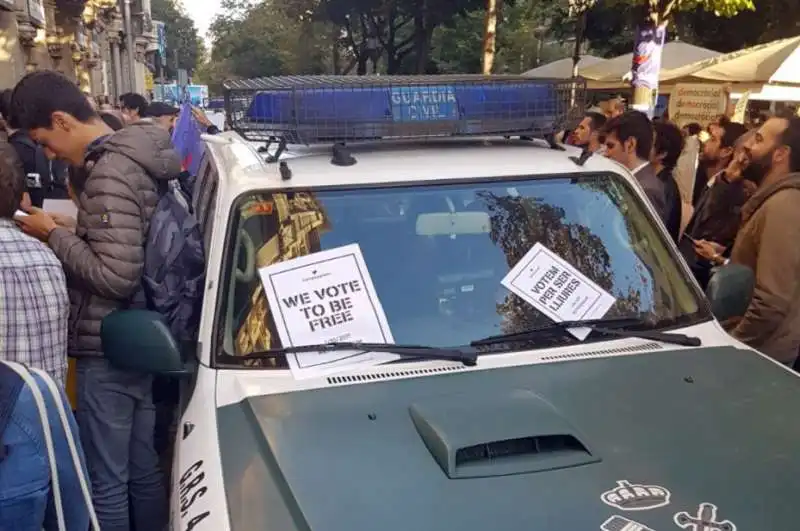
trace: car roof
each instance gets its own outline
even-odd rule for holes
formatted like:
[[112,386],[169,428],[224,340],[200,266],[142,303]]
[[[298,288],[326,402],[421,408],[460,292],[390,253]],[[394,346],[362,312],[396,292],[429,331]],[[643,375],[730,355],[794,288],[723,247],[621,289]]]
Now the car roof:
[[[220,136],[206,139],[217,153],[217,159],[225,169],[231,186],[241,192],[257,189],[298,188],[315,188],[337,186],[399,185],[404,183],[435,182],[481,178],[613,172],[631,180],[632,176],[621,166],[603,156],[590,156],[582,166],[572,160],[582,153],[576,148],[553,149],[544,141],[496,138],[454,138],[369,142],[347,145],[347,151],[356,161],[354,165],[344,166],[332,164],[333,146],[289,146],[280,159],[280,163],[266,162],[267,153],[258,153],[258,144],[244,141],[237,133],[228,132]],[[275,153],[274,145],[268,151]]]

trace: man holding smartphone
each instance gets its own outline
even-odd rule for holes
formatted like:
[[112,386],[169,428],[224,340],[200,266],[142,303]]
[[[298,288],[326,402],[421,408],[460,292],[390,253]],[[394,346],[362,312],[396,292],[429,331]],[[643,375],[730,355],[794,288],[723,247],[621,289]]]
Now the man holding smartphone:
[[[702,156],[707,168],[713,168],[713,173],[703,186],[679,247],[681,252],[701,286],[705,288],[710,277],[712,267],[718,264],[717,255],[721,256],[731,247],[739,229],[741,208],[754,190],[755,184],[751,181],[744,152],[745,143],[755,132],[748,133],[740,123],[724,122],[718,126],[709,126],[708,135],[702,150]],[[695,243],[701,239],[709,244],[698,247]],[[708,256],[714,256],[716,260],[709,260]]]

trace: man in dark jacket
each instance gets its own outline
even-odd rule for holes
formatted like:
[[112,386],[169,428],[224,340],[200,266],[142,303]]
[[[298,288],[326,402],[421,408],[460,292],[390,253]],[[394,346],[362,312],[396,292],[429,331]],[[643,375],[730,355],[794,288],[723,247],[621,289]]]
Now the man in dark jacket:
[[[724,143],[733,142],[731,149],[724,147],[724,156],[727,166],[706,183],[697,203],[694,213],[687,226],[685,233],[686,237],[680,241],[680,250],[702,288],[706,287],[710,278],[713,264],[696,253],[694,241],[703,240],[713,242],[721,252],[727,253],[731,248],[741,225],[741,212],[744,205],[749,199],[755,188],[753,175],[755,167],[742,167],[738,160],[744,156],[744,146],[755,135],[755,131],[746,132],[740,124],[729,123],[730,138],[720,142]],[[707,142],[720,144],[719,140],[711,139]]]
[[680,130],[675,123],[659,121],[653,124],[655,137],[651,162],[659,178],[664,185],[667,214],[665,225],[670,235],[677,244],[679,239],[682,215],[682,203],[678,186],[673,176],[674,171],[684,146],[684,139]]
[[[755,285],[749,307],[742,318],[726,323],[732,336],[778,361],[790,366],[795,363],[800,345],[800,247],[797,243],[800,237],[800,117],[792,116],[785,118],[769,118],[746,143],[744,149],[758,187],[754,194],[741,209],[742,222],[731,253],[730,262],[750,267],[755,275]],[[710,242],[698,241],[698,252],[713,253],[710,257],[717,265],[727,262],[719,253],[714,253]]]
[[100,334],[102,318],[121,308],[140,307],[144,259],[144,244],[150,220],[158,201],[157,181],[168,179],[180,173],[180,163],[166,131],[149,122],[133,124],[112,135],[112,130],[93,110],[77,86],[61,74],[48,70],[27,74],[16,87],[12,102],[13,111],[34,139],[49,152],[72,165],[85,168],[84,182],[71,182],[78,196],[78,214],[75,232],[59,227],[50,216],[38,209],[16,220],[26,232],[47,242],[64,265],[72,302],[69,353],[77,358],[78,390],[77,417],[93,485],[93,497],[102,530],[128,530],[132,527],[139,530],[162,530],[167,523],[166,499],[153,442],[155,415],[152,400],[152,377],[118,370],[109,364],[103,356]]
[[604,127],[606,148],[605,155],[626,167],[634,176],[640,184],[656,213],[666,225],[669,221],[669,212],[664,182],[659,178],[654,168],[650,163],[654,132],[650,121],[645,114],[638,111],[628,111],[609,120]]

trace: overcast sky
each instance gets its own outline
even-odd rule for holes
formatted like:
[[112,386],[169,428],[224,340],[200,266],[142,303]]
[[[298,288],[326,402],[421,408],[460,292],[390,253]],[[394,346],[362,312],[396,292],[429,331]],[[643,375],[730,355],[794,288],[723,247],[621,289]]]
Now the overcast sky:
[[204,39],[208,45],[210,42],[207,33],[210,24],[213,19],[220,11],[221,0],[181,0],[184,6],[189,15],[194,21],[199,33],[200,37]]

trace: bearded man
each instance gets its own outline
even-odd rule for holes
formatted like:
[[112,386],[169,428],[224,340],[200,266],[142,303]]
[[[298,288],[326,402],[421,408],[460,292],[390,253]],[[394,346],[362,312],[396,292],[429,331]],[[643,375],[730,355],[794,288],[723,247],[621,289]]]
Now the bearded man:
[[[744,316],[730,328],[730,333],[737,339],[787,365],[792,365],[796,359],[800,345],[800,240],[800,133],[800,117],[793,116],[786,118],[769,118],[744,145],[750,175],[757,180],[758,188],[742,209],[741,226],[732,250],[730,262],[748,266],[755,274],[756,283],[750,304]],[[719,265],[728,262],[703,241],[697,250],[712,254],[711,258]]]

